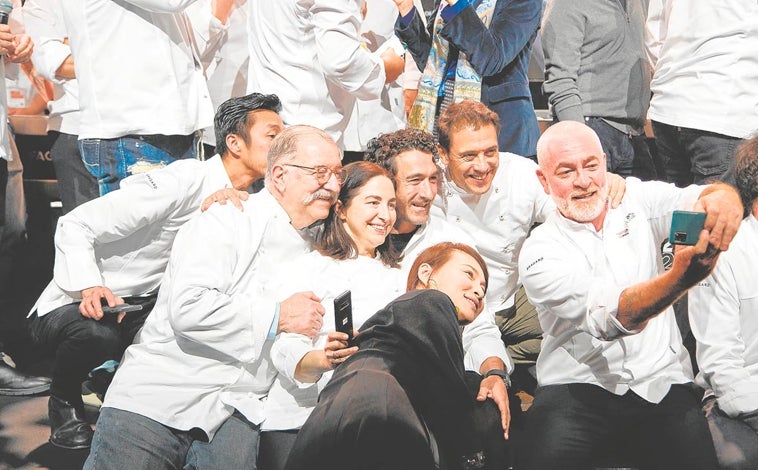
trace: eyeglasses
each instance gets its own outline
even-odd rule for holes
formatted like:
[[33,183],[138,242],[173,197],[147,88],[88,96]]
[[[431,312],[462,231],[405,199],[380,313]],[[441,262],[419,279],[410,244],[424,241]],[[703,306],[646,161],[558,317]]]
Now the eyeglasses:
[[340,185],[344,179],[342,175],[343,171],[342,167],[331,168],[326,166],[321,165],[313,167],[285,163],[283,166],[288,166],[293,167],[307,171],[309,176],[314,176],[317,181],[321,186],[327,183],[333,174],[337,181]]

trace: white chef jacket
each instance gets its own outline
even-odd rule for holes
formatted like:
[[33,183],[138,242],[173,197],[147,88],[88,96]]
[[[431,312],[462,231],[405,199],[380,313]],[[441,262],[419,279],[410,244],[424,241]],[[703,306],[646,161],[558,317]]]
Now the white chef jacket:
[[201,429],[211,438],[223,423],[237,409],[251,422],[258,424],[264,419],[264,399],[277,372],[270,362],[271,341],[267,337],[274,321],[278,299],[271,287],[282,259],[310,252],[309,245],[292,226],[286,212],[266,189],[244,201],[244,212],[230,205],[215,205],[185,225],[178,234],[155,307],[132,345],[128,348],[102,405],[139,414],[178,430]]
[[752,0],[690,0],[686,1],[666,0],[651,0],[649,9],[647,47],[654,69],[651,87],[653,94],[647,118],[669,125],[697,129],[745,139],[758,129],[758,53],[758,3]]
[[700,370],[696,383],[707,389],[711,389],[717,398],[720,409],[732,417],[758,410],[758,279],[756,275],[758,267],[758,251],[755,246],[758,241],[758,220],[752,214],[743,221],[727,252],[722,253],[712,274],[689,292],[689,315],[692,331],[697,341],[697,360]]
[[448,221],[476,240],[476,249],[486,261],[490,273],[486,301],[488,308],[495,312],[502,310],[519,287],[517,261],[522,246],[533,225],[544,221],[555,208],[553,201],[544,191],[536,175],[537,165],[531,160],[514,154],[501,152],[499,166],[489,190],[471,206],[464,200],[472,197],[461,190],[447,176],[443,186],[443,192],[434,203],[443,210]]
[[190,135],[195,131],[212,125],[214,111],[188,19],[182,10],[196,0],[126,0],[119,2],[108,0],[68,0],[60,2],[63,7],[80,90],[79,100],[81,112],[79,138],[114,138],[132,134]]
[[23,20],[26,31],[34,41],[34,49],[31,59],[36,70],[53,84],[54,99],[48,103],[49,114],[48,119],[48,129],[72,135],[78,135],[80,116],[78,98],[78,83],[76,79],[63,79],[56,76],[56,71],[64,61],[71,53],[70,46],[63,42],[68,36],[61,3],[59,0],[26,0],[23,9]]
[[293,269],[286,269],[282,289],[282,299],[300,291],[312,291],[319,297],[325,309],[324,322],[319,335],[314,341],[301,335],[283,333],[278,336],[272,348],[271,355],[279,374],[269,393],[266,405],[266,419],[262,426],[262,430],[283,430],[300,428],[310,414],[317,401],[318,393],[333,375],[331,371],[324,373],[317,384],[299,382],[294,378],[296,366],[309,351],[324,348],[328,333],[335,330],[333,298],[347,290],[351,291],[353,326],[358,330],[368,318],[405,292],[405,288],[399,288],[395,278],[401,274],[399,269],[385,266],[380,260],[362,256],[353,259],[335,260],[314,252],[293,261]]
[[250,66],[248,92],[276,93],[282,101],[281,117],[287,125],[308,124],[324,130],[342,147],[342,136],[356,99],[378,99],[385,83],[384,63],[362,48],[359,38],[360,20],[360,0],[278,0],[273,1],[249,1],[249,32]]
[[[214,109],[217,109],[220,104],[233,97],[239,97],[246,94],[249,53],[247,43],[247,0],[236,0],[225,25],[211,13],[211,0],[199,0],[188,7],[186,11],[193,28],[199,51],[199,56],[205,70],[207,83]],[[216,145],[214,128],[211,126],[204,129],[202,140],[212,146]]]
[[[402,73],[396,80],[385,85],[379,98],[367,100],[357,99],[344,132],[344,149],[354,151],[365,151],[368,141],[384,133],[390,133],[406,127],[403,90],[404,76]],[[367,5],[367,12],[360,29],[361,39],[369,51],[378,57],[388,46],[403,51],[404,47],[393,31],[398,14],[398,8],[392,0],[368,0]]]
[[139,296],[154,293],[159,287],[176,234],[180,227],[197,213],[204,198],[223,187],[231,187],[231,182],[218,155],[204,162],[190,159],[175,162],[165,168],[131,176],[122,181],[120,189],[82,205],[59,219],[55,235],[56,254],[53,279],[43,292],[32,310],[42,316],[61,306],[80,301],[80,291],[93,286],[106,286],[117,296]]
[[608,210],[602,230],[598,233],[591,224],[582,224],[567,219],[555,211],[544,224],[536,228],[524,244],[519,260],[519,273],[528,297],[535,306],[544,332],[541,352],[537,361],[537,376],[539,385],[586,383],[598,385],[615,394],[622,395],[630,389],[650,403],[660,403],[672,384],[692,382],[692,373],[689,356],[682,343],[672,307],[650,320],[641,333],[627,331],[616,318],[619,296],[625,288],[648,280],[663,272],[660,250],[662,242],[668,237],[673,210],[691,210],[703,188],[695,185],[680,190],[673,185],[660,182],[641,182],[635,178],[626,178],[626,195],[618,208]]

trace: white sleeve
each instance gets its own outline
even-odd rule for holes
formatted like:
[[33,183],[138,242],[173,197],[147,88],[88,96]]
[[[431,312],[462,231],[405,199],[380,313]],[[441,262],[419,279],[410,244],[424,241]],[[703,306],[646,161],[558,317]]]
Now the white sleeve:
[[498,357],[505,363],[505,368],[509,373],[513,371],[514,367],[513,362],[508,353],[502,340],[500,331],[495,322],[494,313],[486,307],[479,316],[470,324],[464,328],[463,333],[464,363],[466,370],[471,370],[479,373],[482,363],[487,359],[491,357]]
[[[168,220],[172,213],[178,209],[186,210],[188,204],[196,206],[195,197],[187,197],[195,189],[190,186],[200,178],[181,178],[181,172],[175,170],[185,166],[171,167],[131,176],[123,181],[120,189],[85,203],[59,219],[55,235],[55,247],[54,282],[71,297],[80,298],[80,290],[104,284],[95,255],[95,245],[117,241],[126,237],[143,227]],[[205,171],[202,167],[192,166],[193,171]]]
[[587,263],[575,258],[580,254],[555,240],[540,239],[537,243],[533,237],[526,241],[519,258],[519,274],[528,298],[535,305],[547,310],[553,315],[571,322],[576,328],[602,340],[611,340],[617,337],[636,333],[624,328],[616,318],[620,294],[625,288],[614,283],[612,275],[600,272],[587,272],[583,268]]
[[[359,40],[360,23],[357,2],[326,0],[315,0],[310,8],[316,43],[317,56],[327,78],[331,82],[354,95],[358,99],[368,100],[380,98],[385,82],[384,64],[380,59],[372,57]],[[352,9],[347,4],[355,4]]]
[[720,408],[731,417],[758,410],[758,377],[747,369],[745,358],[746,345],[740,315],[740,297],[737,285],[736,275],[728,253],[722,254],[712,274],[689,292],[689,316],[692,330],[697,342],[697,361],[702,375],[715,394]]
[[[216,205],[193,219],[181,228],[175,240],[162,288],[168,289],[169,321],[176,336],[202,348],[215,351],[223,361],[227,359],[242,362],[252,362],[259,357],[275,315],[276,301],[263,295],[258,291],[243,289],[244,279],[259,246],[264,232],[262,223],[258,234],[251,231],[245,218],[251,216],[229,205],[225,206]],[[247,206],[246,211],[254,210],[251,206]]]
[[123,0],[126,2],[148,11],[163,13],[176,13],[181,12],[188,6],[197,0]]
[[44,78],[56,83],[60,83],[63,81],[55,76],[57,70],[63,62],[71,53],[70,47],[63,42],[67,36],[61,9],[59,4],[50,0],[27,0],[23,8],[25,30],[34,41],[34,50],[31,58],[35,68]]
[[645,37],[646,55],[649,62],[654,71],[660,55],[661,49],[666,38],[667,32],[667,27],[666,0],[650,0],[645,28]]
[[206,69],[216,54],[223,45],[227,36],[228,22],[227,25],[222,24],[220,20],[213,15],[211,9],[211,2],[208,0],[200,0],[186,8],[186,13],[191,23],[198,49],[200,59]]

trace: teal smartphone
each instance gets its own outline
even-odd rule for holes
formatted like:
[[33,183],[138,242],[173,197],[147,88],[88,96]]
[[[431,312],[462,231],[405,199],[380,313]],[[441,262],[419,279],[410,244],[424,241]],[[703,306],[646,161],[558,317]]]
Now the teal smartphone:
[[669,239],[670,243],[674,245],[696,245],[700,233],[703,229],[706,217],[706,213],[702,212],[680,211],[674,211],[673,213]]

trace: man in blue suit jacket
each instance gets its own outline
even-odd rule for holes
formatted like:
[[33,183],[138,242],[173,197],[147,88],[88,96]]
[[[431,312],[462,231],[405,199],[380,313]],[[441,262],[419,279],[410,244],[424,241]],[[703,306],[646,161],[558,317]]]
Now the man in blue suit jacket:
[[[453,69],[461,63],[459,53],[463,52],[471,67],[481,78],[481,102],[497,113],[503,126],[498,139],[499,150],[529,157],[536,155],[536,143],[540,134],[528,86],[527,69],[532,45],[540,24],[542,9],[542,0],[495,0],[490,20],[483,21],[477,11],[484,0],[442,0],[441,8],[436,8],[427,28],[422,19],[423,12],[418,11],[413,5],[413,0],[395,0],[400,14],[395,26],[396,33],[405,43],[420,69],[424,70],[431,51],[437,15],[442,17],[442,27],[435,32],[449,43],[444,74],[447,78],[456,75]],[[441,85],[439,95],[440,102],[443,94]]]

